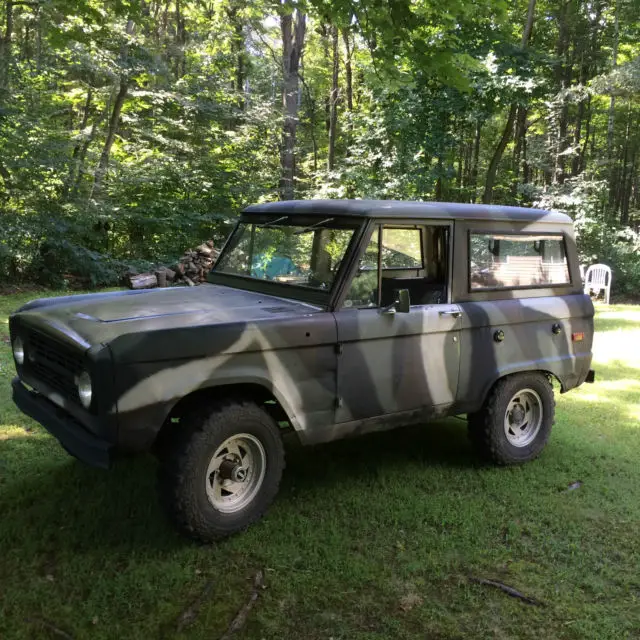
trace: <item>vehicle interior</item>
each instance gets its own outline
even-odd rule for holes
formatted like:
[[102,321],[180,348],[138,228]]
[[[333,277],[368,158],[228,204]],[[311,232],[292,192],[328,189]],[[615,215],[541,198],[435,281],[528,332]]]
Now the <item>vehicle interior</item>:
[[411,306],[443,303],[447,302],[448,251],[449,227],[432,225],[378,225],[374,230],[368,245],[360,261],[360,265],[345,299],[344,307],[384,307],[392,304],[396,299],[396,291],[403,288],[409,291]]

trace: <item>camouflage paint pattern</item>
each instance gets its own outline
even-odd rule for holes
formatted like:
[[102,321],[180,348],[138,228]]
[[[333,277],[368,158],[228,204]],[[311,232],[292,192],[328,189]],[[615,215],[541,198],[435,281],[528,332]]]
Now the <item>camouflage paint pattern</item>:
[[[88,412],[47,385],[26,366],[18,368],[19,377],[95,434],[126,451],[148,450],[175,405],[191,393],[222,386],[225,394],[234,394],[234,385],[258,385],[276,398],[303,443],[323,442],[351,434],[424,420],[436,416],[478,410],[494,382],[508,373],[534,370],[550,373],[560,380],[563,392],[584,382],[590,367],[593,330],[593,304],[582,292],[571,220],[562,214],[508,207],[356,201],[295,201],[249,207],[243,218],[268,214],[356,215],[361,222],[360,238],[343,261],[336,288],[324,306],[293,298],[292,287],[279,287],[287,297],[273,296],[273,282],[262,291],[211,284],[198,287],[83,295],[30,302],[10,318],[11,334],[24,336],[29,351],[29,333],[34,330],[81,356],[94,376],[95,406]],[[384,314],[379,308],[342,308],[342,301],[375,222],[426,224],[452,224],[447,302],[441,304],[412,306],[409,313]],[[468,283],[468,230],[564,234],[572,285],[495,291],[470,291]],[[583,331],[584,341],[573,342],[570,335]],[[495,331],[504,331],[504,340],[496,342]]]

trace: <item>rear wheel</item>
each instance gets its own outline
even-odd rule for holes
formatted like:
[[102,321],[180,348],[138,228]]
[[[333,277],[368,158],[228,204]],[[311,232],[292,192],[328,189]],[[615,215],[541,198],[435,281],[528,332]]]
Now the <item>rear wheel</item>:
[[491,391],[481,411],[469,415],[469,433],[473,444],[482,456],[496,463],[506,465],[522,463],[534,459],[541,453],[549,438],[555,415],[555,404],[552,386],[546,376],[540,373],[523,373],[510,376],[498,381]]
[[255,404],[248,402],[229,402],[198,409],[182,418],[179,425],[163,444],[158,483],[160,499],[169,517],[183,533],[205,542],[220,539],[244,529],[263,515],[277,493],[284,465],[284,452],[278,428],[271,416]]

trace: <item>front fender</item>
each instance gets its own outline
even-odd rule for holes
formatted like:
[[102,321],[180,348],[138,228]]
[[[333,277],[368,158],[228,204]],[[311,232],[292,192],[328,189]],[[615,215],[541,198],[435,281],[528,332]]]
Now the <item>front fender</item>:
[[116,410],[118,415],[118,442],[124,449],[143,450],[152,444],[160,428],[176,404],[189,395],[208,389],[238,385],[258,385],[266,390],[279,402],[295,430],[302,431],[317,423],[330,423],[333,418],[335,390],[335,379],[329,367],[311,367],[308,358],[316,362],[322,357],[317,348],[313,353],[309,349],[307,356],[296,350],[290,350],[223,355],[186,361],[171,361],[122,365],[118,369]]

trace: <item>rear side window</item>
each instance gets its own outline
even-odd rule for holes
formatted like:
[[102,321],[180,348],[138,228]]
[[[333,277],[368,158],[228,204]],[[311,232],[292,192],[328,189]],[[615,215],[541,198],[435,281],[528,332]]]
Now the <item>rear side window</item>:
[[494,289],[501,289],[570,284],[564,237],[560,235],[532,235],[471,233],[469,240],[469,281],[471,290]]

